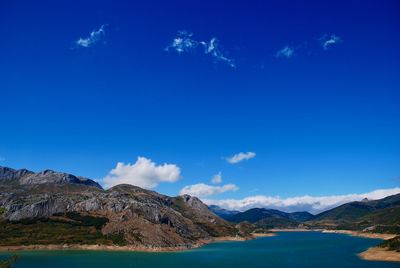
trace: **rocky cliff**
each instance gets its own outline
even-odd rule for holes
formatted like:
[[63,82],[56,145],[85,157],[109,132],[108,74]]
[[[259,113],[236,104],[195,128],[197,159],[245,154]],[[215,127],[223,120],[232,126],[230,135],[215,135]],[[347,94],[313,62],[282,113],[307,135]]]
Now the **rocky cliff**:
[[[61,241],[68,244],[71,239],[87,244],[87,237],[91,236],[90,243],[113,243],[117,240],[119,244],[147,247],[191,247],[200,241],[222,236],[235,236],[242,233],[231,224],[220,218],[210,211],[199,199],[189,196],[170,197],[131,185],[119,185],[107,190],[103,190],[100,185],[92,180],[68,174],[48,170],[37,173],[26,170],[16,170],[0,166],[0,220],[7,232],[0,234],[1,245],[24,244],[34,243],[47,244]],[[69,228],[80,234],[79,240],[73,233],[70,239],[63,232]],[[23,233],[25,229],[28,237],[16,236],[13,230]],[[31,232],[39,232],[44,234],[35,236],[35,241],[29,238]],[[58,240],[52,239],[50,232],[60,236]]]

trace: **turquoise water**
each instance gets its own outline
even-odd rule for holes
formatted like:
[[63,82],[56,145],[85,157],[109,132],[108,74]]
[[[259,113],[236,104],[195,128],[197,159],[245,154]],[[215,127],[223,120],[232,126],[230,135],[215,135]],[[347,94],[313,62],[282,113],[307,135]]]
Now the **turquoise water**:
[[[220,242],[207,245],[199,249],[184,252],[152,253],[126,252],[62,251],[33,251],[20,253],[21,258],[15,267],[45,268],[84,267],[133,267],[137,268],[144,267],[160,267],[164,268],[173,267],[193,268],[198,267],[243,267],[247,268],[258,267],[338,267],[400,267],[397,263],[363,261],[357,257],[357,254],[380,242],[380,240],[354,237],[337,234],[326,234],[315,232],[281,232],[278,236],[261,238],[244,242]],[[7,254],[1,253],[0,258],[4,258]]]

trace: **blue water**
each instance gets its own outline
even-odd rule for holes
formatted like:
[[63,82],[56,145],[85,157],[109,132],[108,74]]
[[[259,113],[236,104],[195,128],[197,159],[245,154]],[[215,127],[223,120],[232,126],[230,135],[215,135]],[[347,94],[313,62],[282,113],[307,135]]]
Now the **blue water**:
[[[315,232],[281,232],[278,236],[261,238],[244,242],[220,242],[210,244],[198,249],[182,252],[145,253],[135,252],[74,251],[30,251],[20,253],[21,258],[15,267],[45,268],[84,267],[133,267],[137,268],[144,267],[160,267],[164,268],[173,267],[193,268],[198,267],[243,267],[247,268],[258,267],[339,267],[400,267],[398,263],[364,261],[358,258],[356,254],[361,252],[372,246],[378,244],[381,240],[355,237],[338,234],[326,234]],[[8,254],[0,253],[0,258],[4,258]]]

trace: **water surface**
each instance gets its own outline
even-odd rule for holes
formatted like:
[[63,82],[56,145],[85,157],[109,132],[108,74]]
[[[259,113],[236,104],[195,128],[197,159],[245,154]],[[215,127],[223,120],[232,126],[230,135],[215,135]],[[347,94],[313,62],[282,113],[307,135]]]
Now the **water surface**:
[[[398,263],[364,261],[358,258],[357,254],[379,243],[381,240],[347,236],[342,234],[328,234],[316,232],[281,232],[278,236],[261,238],[244,242],[219,242],[210,244],[198,249],[180,252],[145,253],[141,252],[116,252],[94,251],[28,251],[19,253],[21,257],[15,267],[45,268],[84,267],[133,267],[137,268],[146,267],[155,267],[172,268],[183,267],[187,268],[204,267],[215,267],[219,268],[230,267],[243,267],[247,268],[260,267],[336,267],[400,267]],[[0,253],[0,258],[6,257],[5,253]]]

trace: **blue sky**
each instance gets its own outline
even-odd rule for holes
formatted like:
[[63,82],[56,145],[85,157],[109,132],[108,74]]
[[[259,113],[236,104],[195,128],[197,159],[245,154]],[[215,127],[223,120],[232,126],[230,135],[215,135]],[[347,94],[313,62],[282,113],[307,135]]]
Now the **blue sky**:
[[[48,168],[102,180],[121,162],[126,164],[126,173],[110,176],[143,176],[139,179],[157,182],[151,188],[169,195],[177,195],[184,187],[202,183],[213,187],[214,195],[206,197],[217,200],[245,198],[256,195],[290,197],[307,195],[320,196],[370,192],[377,189],[396,188],[400,183],[400,57],[399,44],[400,6],[396,1],[349,1],[341,3],[322,1],[205,1],[146,1],[131,3],[124,1],[87,1],[83,3],[67,1],[3,1],[0,5],[0,115],[0,165],[37,171]],[[253,152],[256,156],[232,165],[226,159],[240,153]],[[133,165],[140,155],[151,162],[144,161],[145,176]],[[222,183],[213,184],[209,181],[221,171]],[[158,169],[162,163],[171,164],[164,169]],[[236,188],[222,188],[233,184]],[[161,176],[171,178],[166,182]]]

